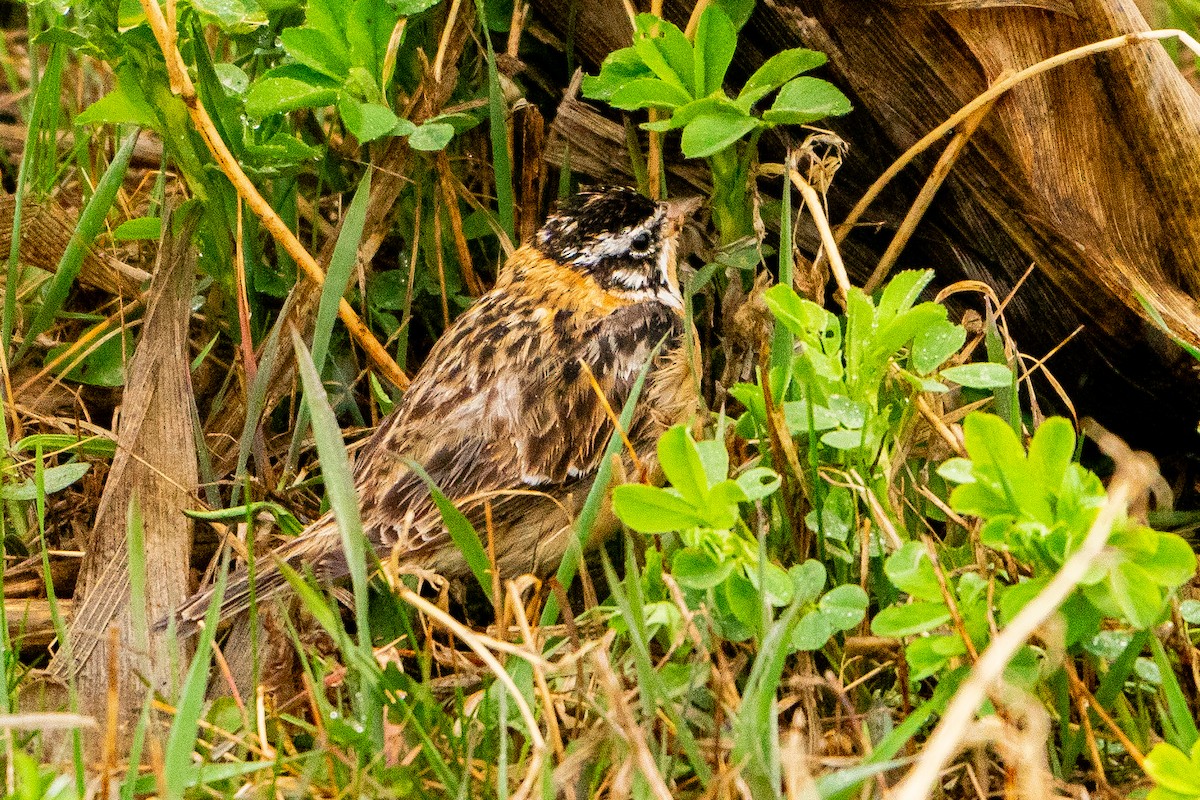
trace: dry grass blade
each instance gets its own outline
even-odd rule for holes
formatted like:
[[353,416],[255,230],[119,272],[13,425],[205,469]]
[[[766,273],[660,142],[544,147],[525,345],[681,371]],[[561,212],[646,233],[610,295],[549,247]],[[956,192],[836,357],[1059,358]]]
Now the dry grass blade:
[[[557,720],[557,716],[544,670],[540,664],[531,662],[536,688],[543,705],[548,734],[557,757],[561,760],[566,755]],[[536,639],[535,639],[515,582],[509,581],[507,585],[509,601],[528,651],[532,653],[538,652]]]
[[[49,667],[52,676],[76,675],[85,711],[101,718],[108,689],[107,659],[96,649],[112,624],[120,628],[121,718],[127,724],[138,716],[144,691],[141,675],[158,691],[168,692],[176,677],[170,672],[169,643],[163,634],[152,639],[149,654],[138,648],[130,602],[145,603],[145,618],[161,619],[186,598],[193,522],[182,511],[194,506],[198,475],[191,415],[180,412],[193,404],[189,374],[188,326],[193,289],[195,254],[190,242],[193,225],[185,223],[174,237],[166,224],[139,344],[129,366],[117,450],[100,503],[79,579],[83,596],[68,634],[74,650],[61,649]],[[127,509],[135,502],[142,516],[145,532],[147,572],[153,576],[144,598],[130,598],[129,558],[126,539]]]
[[[4,602],[4,612],[6,616],[8,628],[15,643],[22,647],[43,647],[51,643],[55,638],[55,631],[49,601],[41,598],[19,599],[6,598]],[[69,622],[73,614],[73,603],[69,600],[57,600],[58,612]]]
[[871,294],[878,288],[895,263],[942,184],[974,133],[991,109],[992,103],[979,108],[963,125],[945,149],[873,272],[862,288],[866,293]]
[[1000,633],[980,656],[969,677],[961,686],[926,745],[917,763],[895,790],[893,800],[924,800],[930,796],[940,773],[962,744],[962,734],[970,725],[983,700],[997,685],[1004,671],[1018,650],[1061,605],[1084,577],[1105,546],[1114,523],[1125,510],[1129,497],[1139,489],[1136,476],[1124,474],[1118,466],[1118,475],[1109,489],[1108,498],[1082,544],[1050,582]]
[[[539,754],[545,749],[546,743],[531,709],[512,678],[491,652],[488,645],[499,650],[509,650],[496,641],[485,642],[485,638],[474,632],[402,584],[395,587],[397,596],[451,631],[484,661],[499,681],[505,686],[528,728],[535,750]],[[510,652],[523,658],[541,661],[537,655],[513,647]]]
[[633,762],[654,796],[662,800],[671,800],[674,796],[667,785],[649,748],[645,735],[629,703],[624,696],[622,687],[607,655],[603,650],[595,650],[592,659],[600,685],[609,702],[609,722],[624,739],[632,752]]
[[830,268],[838,287],[834,298],[845,309],[850,290],[850,281],[838,247],[838,241],[830,227],[820,195],[799,170],[792,168],[790,172],[790,180],[799,191],[820,235],[823,251],[829,260]]

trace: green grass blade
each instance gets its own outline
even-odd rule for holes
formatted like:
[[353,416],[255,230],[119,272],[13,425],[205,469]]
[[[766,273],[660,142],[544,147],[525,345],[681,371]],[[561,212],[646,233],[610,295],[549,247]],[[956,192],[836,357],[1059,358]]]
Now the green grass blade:
[[367,606],[368,575],[367,568],[367,549],[350,465],[337,421],[327,399],[314,363],[297,334],[293,330],[293,342],[306,401],[312,418],[315,438],[326,491],[341,535],[353,587],[359,644],[365,653],[372,651]]
[[[512,180],[512,165],[508,147],[507,110],[496,61],[496,55],[485,22],[481,33],[486,45],[486,53],[488,77],[488,101],[490,136],[492,148],[492,162],[496,189],[497,211],[501,225],[510,242],[517,244],[515,233],[515,198]],[[479,15],[481,20],[486,20],[485,0],[478,0]]]
[[459,780],[450,765],[443,756],[439,747],[409,704],[401,702],[397,704],[406,718],[406,723],[410,731],[416,734],[421,743],[421,755],[433,771],[444,788],[443,797],[455,796],[459,792]]
[[149,652],[149,629],[144,600],[146,588],[145,542],[143,520],[135,497],[131,498],[127,513],[127,543],[129,554],[129,571],[131,604],[130,609],[135,646],[142,652]]
[[993,315],[989,314],[985,330],[985,344],[989,362],[1005,365],[1012,370],[1013,380],[1011,386],[999,387],[993,390],[996,413],[1008,423],[1019,436],[1022,431],[1022,421],[1019,400],[1019,365],[1011,364],[1005,352],[1004,343]]
[[739,713],[734,724],[734,746],[733,755],[735,762],[744,765],[743,775],[754,797],[780,797],[782,778],[779,751],[778,716],[776,700],[784,666],[789,650],[788,643],[801,606],[795,603],[766,631],[743,692]]
[[1186,698],[1179,684],[1175,671],[1158,637],[1152,635],[1149,640],[1153,657],[1162,677],[1161,689],[1166,705],[1166,709],[1171,723],[1179,740],[1171,743],[1183,751],[1189,752],[1200,736],[1196,721],[1190,709]]
[[337,319],[340,301],[353,275],[360,241],[363,233],[371,186],[371,170],[364,173],[347,210],[330,262],[320,298],[314,330],[312,349],[312,359],[319,373],[324,366],[334,325]]
[[454,543],[462,553],[472,573],[494,606],[497,600],[493,596],[493,585],[491,577],[491,563],[482,539],[469,520],[437,486],[431,477],[419,464],[411,460],[406,462],[407,466],[425,482],[448,530]]
[[[496,780],[497,800],[508,800],[508,747],[509,739],[507,730],[501,726],[498,735],[497,782]],[[497,692],[498,720],[508,720],[508,710],[507,706],[508,692]]]
[[[66,625],[60,610],[52,578],[45,524],[46,513],[43,452],[40,444],[35,450],[35,475],[36,497],[35,503],[38,521],[41,557],[45,588],[53,626],[64,656],[70,664],[71,652]],[[72,745],[75,774],[75,785],[78,796],[84,796],[86,784],[86,773],[81,732],[76,727],[72,732]],[[78,695],[73,675],[68,684],[69,706],[72,712],[79,713]]]
[[294,569],[284,562],[279,562],[279,569],[299,598],[302,604],[315,620],[330,636],[339,649],[344,653],[349,664],[353,666],[360,672],[376,672],[378,666],[372,657],[364,660],[361,648],[352,640],[342,624],[342,620],[335,605]]
[[1152,635],[1152,631],[1147,629],[1135,633],[1119,656],[1108,665],[1095,695],[1097,703],[1106,710],[1110,709],[1123,690],[1126,682],[1133,673],[1138,658]]
[[18,361],[38,335],[48,330],[61,310],[78,275],[89,247],[103,229],[105,220],[122,185],[139,135],[136,129],[126,135],[83,210],[68,245],[59,261],[54,275],[45,291],[43,303],[31,323],[14,360]]
[[195,653],[185,678],[163,756],[163,762],[166,800],[181,800],[191,783],[189,776],[194,772],[193,757],[207,689],[213,643],[219,619],[220,608],[228,574],[227,560],[222,566],[197,644]]
[[[24,200],[40,147],[40,134],[52,104],[56,107],[58,103],[62,70],[66,55],[66,48],[54,45],[51,49],[45,72],[34,93],[33,107],[28,124],[24,149],[18,171],[10,248],[7,266],[5,301],[0,326],[0,344],[6,352],[10,352],[17,311],[17,297],[22,275],[19,262],[20,242],[20,230]],[[31,59],[31,63],[36,64],[36,59]]]
[[[136,726],[133,733],[132,743],[129,752],[129,759],[125,777],[120,789],[120,800],[133,800],[140,770],[141,756],[144,745],[154,699],[152,691],[148,691]],[[153,782],[140,794],[147,794],[153,792],[157,787],[152,784],[157,777],[153,774],[145,776]]]
[[[792,166],[792,157],[786,160],[781,197],[779,258],[778,271],[778,284],[789,287],[793,287],[793,267],[794,261],[792,239],[793,218],[792,203],[792,194],[789,171]],[[770,364],[773,368],[790,366],[793,346],[793,338],[789,329],[784,325],[776,324],[773,335]]]
[[[353,274],[364,226],[371,186],[371,170],[366,170],[348,208],[331,258],[319,302],[314,328],[311,353],[319,375],[324,368],[335,323],[338,317],[339,305]],[[306,406],[301,406],[289,453],[299,452],[299,445],[308,429],[310,422]]]
[[[300,754],[273,761],[238,761],[205,765],[190,764],[180,771],[176,781],[184,789],[192,789],[204,784],[235,779],[302,759],[306,754]],[[126,783],[122,790],[128,787],[129,797],[152,795],[156,788],[156,775],[146,774]]]
[[38,520],[42,568],[46,577],[45,588],[53,625],[61,647],[66,651],[65,655],[69,658],[70,648],[66,633],[66,626],[58,606],[55,588],[51,579],[51,571],[49,559],[49,548],[46,540],[45,521],[46,512],[44,476],[44,461],[42,449],[39,445],[35,452],[36,515]]
[[245,421],[238,443],[238,457],[234,475],[230,503],[236,506],[240,501],[241,485],[245,477],[250,454],[252,450],[256,430],[261,423],[266,404],[266,396],[279,352],[279,337],[281,324],[288,316],[281,312],[278,322],[273,326],[264,346],[256,375],[248,393]]
[[[628,627],[639,675],[639,685],[646,687],[639,694],[643,714],[652,717],[656,708],[669,700],[665,693],[659,693],[660,686],[655,682],[647,683],[643,680],[647,674],[655,671],[650,651],[650,635],[645,623],[645,602],[639,566],[629,537],[625,537],[625,574],[623,586],[613,588],[613,595],[623,612],[623,617]],[[611,584],[617,575],[605,563],[605,576]]]
[[856,791],[867,780],[887,771],[910,763],[913,759],[907,758],[880,762],[866,762],[849,767],[843,768],[819,777],[815,781],[817,796],[823,800],[829,800],[843,793]]
[[1195,359],[1200,360],[1200,350],[1180,337],[1172,331],[1156,308],[1152,305],[1146,297],[1139,292],[1135,292],[1135,297],[1143,309],[1158,328]]
[[[305,401],[309,411],[325,487],[340,533],[353,588],[359,652],[362,659],[374,663],[368,606],[368,551],[373,559],[375,553],[367,548],[349,460],[336,418],[323,389],[316,367],[297,332],[292,330],[292,339],[304,392]],[[360,716],[372,739],[381,747],[383,743],[382,710],[382,693],[375,672],[365,672],[359,676],[364,682],[363,691],[356,696],[356,702],[361,702]]]
[[[930,698],[917,707],[876,744],[870,755],[861,762],[860,766],[887,763],[914,737],[918,734],[932,716],[943,711],[968,673],[968,669],[960,669],[943,676]],[[857,792],[857,784],[844,788],[821,791],[821,797],[825,800],[850,800]],[[818,780],[818,787],[822,785]]]

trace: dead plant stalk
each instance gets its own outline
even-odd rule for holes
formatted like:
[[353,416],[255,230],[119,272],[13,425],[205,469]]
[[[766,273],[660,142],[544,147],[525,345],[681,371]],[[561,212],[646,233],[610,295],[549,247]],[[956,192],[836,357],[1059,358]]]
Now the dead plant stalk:
[[[166,0],[166,16],[156,0],[140,0],[148,22],[163,53],[172,91],[183,100],[196,127],[210,152],[239,195],[261,220],[273,237],[297,263],[307,277],[318,285],[324,285],[324,274],[314,258],[251,182],[219,135],[211,118],[199,98],[177,45],[175,32],[176,0]],[[387,379],[401,389],[407,388],[409,379],[361,320],[345,297],[339,299],[338,314],[351,335]]]
[[797,169],[793,168],[788,171],[791,182],[799,191],[819,233],[821,242],[830,264],[830,268],[838,288],[835,298],[844,310],[852,287],[838,247],[838,240],[830,227],[827,215],[818,192]]
[[934,785],[945,766],[958,750],[963,740],[963,732],[969,728],[986,694],[996,686],[1008,664],[1020,648],[1061,605],[1084,577],[1103,549],[1116,519],[1124,510],[1131,495],[1130,481],[1118,478],[1110,487],[1108,498],[1079,549],[1064,565],[1042,592],[1028,604],[992,642],[976,663],[969,677],[957,692],[915,766],[896,788],[892,800],[923,800],[931,796]]

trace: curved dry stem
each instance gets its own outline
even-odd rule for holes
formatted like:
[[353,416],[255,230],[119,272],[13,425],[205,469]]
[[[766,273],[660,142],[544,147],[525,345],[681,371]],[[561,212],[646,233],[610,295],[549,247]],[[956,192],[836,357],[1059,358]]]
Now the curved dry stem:
[[888,274],[911,237],[920,221],[932,203],[933,199],[972,136],[992,108],[990,102],[971,116],[946,147],[896,232],[883,255],[863,288],[867,294],[872,294]]
[[851,284],[838,247],[839,240],[832,231],[820,196],[798,169],[792,167],[789,171],[789,176],[792,183],[799,191],[819,233],[823,248],[829,260],[830,268],[838,288],[835,298],[844,309],[848,300]]
[[992,104],[1006,92],[1027,80],[1049,71],[1089,56],[1139,43],[1176,38],[1200,57],[1200,42],[1182,30],[1165,29],[1154,31],[1134,32],[1076,48],[1044,60],[1000,80],[923,137],[896,160],[868,189],[837,229],[835,233],[836,240],[840,243],[886,186],[918,156],[951,131],[968,120],[979,111]]
[[[536,689],[543,706],[548,733],[556,755],[560,760],[565,757],[565,749],[557,722],[554,704],[544,670],[537,664],[531,664]],[[508,596],[519,629],[529,651],[536,652],[535,639],[524,609],[516,583],[510,580],[507,584]]]
[[1108,498],[1089,531],[1081,547],[1063,566],[1051,581],[1012,621],[992,642],[976,663],[971,674],[957,692],[928,742],[918,762],[895,790],[892,800],[924,800],[930,796],[939,775],[962,744],[963,733],[970,725],[987,694],[1001,678],[1004,670],[1020,648],[1063,603],[1083,578],[1106,544],[1114,522],[1125,509],[1131,490],[1131,482],[1119,476],[1110,487]]
[[[188,74],[177,45],[174,25],[169,25],[162,9],[155,0],[140,0],[149,25],[164,55],[171,88],[185,103],[194,124],[216,162],[240,196],[258,217],[272,236],[296,262],[307,277],[322,286],[325,276],[314,258],[251,182],[218,133],[210,116],[200,101]],[[361,320],[344,296],[339,302],[338,314],[350,334],[386,378],[402,390],[408,387],[409,379]],[[167,3],[167,13],[174,19],[174,0]]]
[[[539,752],[545,748],[546,743],[530,707],[509,674],[484,643],[484,638],[474,632],[403,584],[399,584],[394,588],[398,597],[441,624],[467,645],[487,666],[510,693],[527,727],[534,749]],[[535,655],[509,645],[501,646],[497,640],[492,639],[488,642],[493,646],[536,664],[539,659]]]

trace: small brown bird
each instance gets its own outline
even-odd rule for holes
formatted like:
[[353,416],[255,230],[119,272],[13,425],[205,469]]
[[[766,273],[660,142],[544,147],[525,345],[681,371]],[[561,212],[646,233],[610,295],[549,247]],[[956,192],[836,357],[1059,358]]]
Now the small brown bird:
[[[437,342],[396,410],[386,418],[358,455],[354,475],[365,533],[381,559],[396,554],[401,564],[456,578],[469,574],[465,559],[452,541],[424,481],[406,463],[417,462],[481,533],[486,529],[484,502],[490,500],[497,567],[503,577],[553,572],[565,554],[576,518],[597,474],[613,424],[588,375],[593,376],[611,410],[620,413],[643,366],[661,342],[627,435],[643,466],[654,469],[656,440],[669,426],[689,420],[698,410],[695,369],[684,340],[683,301],[676,270],[678,236],[696,201],[655,202],[628,188],[604,188],[582,192],[561,202],[534,239],[509,257],[494,287],[456,320]],[[277,566],[279,560],[302,572],[306,566],[325,582],[349,575],[336,522],[330,512],[258,564],[255,586],[257,598],[266,598],[288,585]],[[222,605],[223,619],[249,607],[249,581],[243,570],[230,576]],[[178,611],[179,632],[193,631],[211,602],[211,589],[192,596]],[[593,532],[593,543],[616,526]]]

